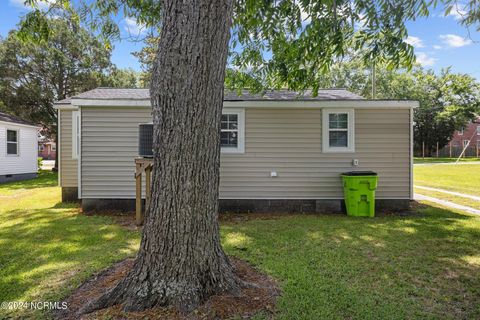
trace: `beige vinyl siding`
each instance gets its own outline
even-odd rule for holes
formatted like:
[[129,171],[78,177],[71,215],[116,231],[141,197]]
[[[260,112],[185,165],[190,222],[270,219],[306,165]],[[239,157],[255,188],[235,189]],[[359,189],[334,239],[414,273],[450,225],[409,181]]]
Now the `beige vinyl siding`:
[[138,124],[152,121],[150,108],[97,108],[83,107],[82,112],[82,165],[81,169],[82,185],[82,198],[135,198],[135,181],[134,177],[135,167],[134,160],[138,153]]
[[[322,153],[322,109],[248,109],[246,113],[245,128],[245,154],[239,155],[223,154],[221,160],[221,175],[220,194],[222,198],[262,198],[266,199],[277,198],[285,199],[306,198],[342,198],[343,194],[340,173],[353,170],[372,170],[379,173],[377,198],[409,198],[410,161],[409,126],[410,118],[408,109],[355,109],[355,153]],[[359,166],[352,167],[353,159],[359,159]],[[278,176],[271,178],[270,171],[276,171]]]
[[[410,186],[410,118],[409,109],[355,109],[355,153],[322,153],[322,109],[287,109],[247,108],[245,114],[245,154],[222,154],[221,161],[220,197],[227,199],[330,199],[343,197],[340,173],[353,170],[372,170],[379,173],[378,198],[409,198]],[[151,121],[150,108],[97,108],[82,108],[82,198],[135,198],[134,159],[137,153],[138,124]],[[359,167],[352,167],[352,159],[359,159]],[[277,171],[278,177],[270,177],[270,171]]]
[[72,158],[72,110],[59,110],[60,130],[60,146],[59,144],[60,152],[59,156],[60,158],[60,185],[63,187],[77,187],[78,176],[77,165],[77,160]]

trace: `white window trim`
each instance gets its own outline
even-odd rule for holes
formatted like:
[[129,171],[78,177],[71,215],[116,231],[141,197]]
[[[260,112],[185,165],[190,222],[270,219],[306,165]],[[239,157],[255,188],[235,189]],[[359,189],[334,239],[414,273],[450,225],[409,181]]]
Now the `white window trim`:
[[464,133],[464,127],[462,127],[462,128],[458,130],[458,135],[463,135]]
[[222,111],[222,115],[230,114],[234,114],[237,115],[238,123],[238,129],[237,148],[227,148],[222,147],[221,149],[221,153],[229,154],[234,153],[244,153],[245,151],[245,109],[230,109],[226,110],[225,109]]
[[[6,142],[5,147],[6,147],[5,152],[6,156],[9,157],[19,157],[20,155],[20,130],[15,128],[8,128],[7,126],[5,133]],[[17,147],[16,149],[17,153],[15,154],[9,154],[8,151],[8,144],[11,143],[16,143]],[[18,134],[16,134],[17,141],[15,142],[8,141],[8,131],[14,131]]]
[[477,125],[476,129],[477,135],[480,135],[480,125]]
[[80,115],[79,111],[72,111],[72,159],[78,159],[79,155],[79,142],[80,136],[79,138],[80,129],[79,125],[80,121]]
[[[354,109],[346,109],[337,108],[333,109],[322,109],[322,149],[324,153],[351,153],[355,152],[355,136],[354,134],[355,128],[354,121],[355,123],[354,113]],[[346,113],[348,116],[348,123],[347,132],[348,136],[347,147],[329,147],[329,114],[337,114],[339,113]]]

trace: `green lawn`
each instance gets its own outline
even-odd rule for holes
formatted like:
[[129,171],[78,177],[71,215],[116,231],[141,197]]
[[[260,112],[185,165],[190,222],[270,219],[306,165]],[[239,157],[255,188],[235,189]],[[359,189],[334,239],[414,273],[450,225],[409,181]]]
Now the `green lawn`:
[[[228,253],[243,258],[278,279],[283,291],[278,306],[277,319],[401,319],[410,318],[445,319],[480,319],[480,218],[432,207],[424,207],[417,214],[405,217],[350,218],[342,215],[300,215],[222,223],[222,242]],[[44,183],[34,182],[0,186],[0,266],[0,301],[23,300],[59,300],[94,271],[102,269],[114,261],[133,254],[138,246],[139,233],[120,228],[108,217],[87,217],[78,213],[76,206],[59,204],[59,188],[52,186],[54,175],[43,175]]]
[[414,167],[414,185],[431,187],[453,191],[472,195],[476,196],[480,196],[480,164],[463,164],[461,165],[440,165],[418,166]]
[[440,192],[422,189],[418,188],[414,188],[415,192],[420,194],[423,195],[432,197],[452,202],[458,204],[470,207],[476,209],[480,210],[480,201],[479,201],[472,199],[444,193],[445,192]]
[[[432,163],[449,163],[454,162],[458,159],[456,158],[449,158],[441,157],[437,158],[435,157],[427,158],[415,157],[414,159],[414,163],[416,164],[420,164],[427,163],[425,164]],[[462,158],[461,157],[460,162],[465,162],[480,161],[480,158],[468,157],[470,158]]]
[[[95,271],[102,269],[125,257],[134,255],[139,245],[139,233],[127,230],[115,224],[112,218],[99,216],[89,217],[79,214],[77,205],[60,203],[60,188],[56,187],[56,174],[44,172],[37,179],[33,180],[0,185],[0,301],[58,301]],[[7,315],[22,317],[34,317],[47,316],[43,313],[37,311],[34,316],[31,311],[25,310],[13,312],[0,309],[0,319]]]

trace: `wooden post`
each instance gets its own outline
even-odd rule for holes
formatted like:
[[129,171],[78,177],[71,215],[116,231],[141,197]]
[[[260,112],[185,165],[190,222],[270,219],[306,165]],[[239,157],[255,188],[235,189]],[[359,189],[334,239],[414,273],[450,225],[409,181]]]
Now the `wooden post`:
[[136,163],[136,170],[135,174],[136,184],[136,223],[138,226],[142,225],[143,221],[142,202],[142,166],[140,163]]
[[422,143],[422,158],[425,158],[425,144],[423,140]]
[[452,158],[452,141],[450,141],[449,144],[449,157]]
[[438,159],[439,155],[439,142],[437,142],[436,145],[436,156]]
[[145,209],[146,211],[150,204],[151,194],[151,179],[152,165],[150,164],[146,166],[145,173],[145,180],[146,188],[145,187],[146,194],[146,198]]

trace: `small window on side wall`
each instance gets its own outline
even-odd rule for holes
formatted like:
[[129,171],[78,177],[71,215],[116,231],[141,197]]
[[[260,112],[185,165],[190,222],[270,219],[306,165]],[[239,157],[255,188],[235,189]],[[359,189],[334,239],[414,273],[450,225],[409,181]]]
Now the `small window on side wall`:
[[231,109],[229,110],[225,110],[222,112],[221,123],[220,137],[221,153],[244,153],[244,110],[234,109],[236,110]]
[[10,156],[17,156],[18,154],[18,137],[19,135],[17,130],[8,130],[7,128],[7,155]]
[[322,115],[323,120],[322,123],[322,136],[323,152],[328,152],[332,153],[339,152],[354,152],[354,109],[324,109]]

